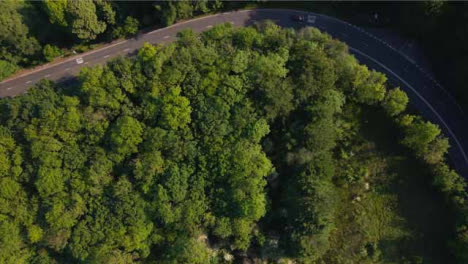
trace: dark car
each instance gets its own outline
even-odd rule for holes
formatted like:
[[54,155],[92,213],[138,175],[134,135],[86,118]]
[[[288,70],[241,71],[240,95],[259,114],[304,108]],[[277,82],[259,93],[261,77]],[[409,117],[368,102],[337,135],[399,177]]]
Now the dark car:
[[301,15],[294,15],[290,18],[294,21],[299,22],[305,22],[305,16]]

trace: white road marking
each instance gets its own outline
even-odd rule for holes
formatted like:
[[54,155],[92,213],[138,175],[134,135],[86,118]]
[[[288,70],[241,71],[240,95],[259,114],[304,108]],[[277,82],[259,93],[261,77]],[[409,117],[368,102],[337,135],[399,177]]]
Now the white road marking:
[[122,51],[126,52],[130,50],[130,49],[131,48],[127,48]]
[[66,68],[65,71],[71,70],[70,69],[70,68]]
[[457,146],[461,152],[464,159],[467,164],[468,164],[468,158],[462,146],[457,138],[453,132],[440,115],[424,97],[414,88],[408,83],[398,75],[390,69],[378,61],[364,53],[356,49],[349,46],[349,49],[367,58],[380,66],[392,74],[397,78],[415,93],[429,108],[437,117],[445,127],[449,133],[451,135]]
[[105,55],[104,58],[107,58],[111,55]]
[[[71,57],[69,59],[50,65],[51,67],[63,64],[64,63],[72,61],[79,57],[85,56],[96,53],[109,48],[122,44],[128,41],[129,40],[124,40],[99,49],[94,50],[81,54]],[[11,78],[1,81],[0,84],[8,82],[16,79],[22,77],[26,76],[39,71],[44,70],[45,65],[41,65],[37,69],[30,71],[18,76],[15,76]]]
[[208,25],[208,26],[205,27],[207,28],[212,28],[213,26],[212,25]]
[[28,84],[32,82],[33,81],[27,81],[26,84]]
[[[348,22],[340,20],[334,17],[326,16],[328,15],[309,13],[320,17],[324,17],[328,19],[336,21],[340,23],[343,23],[359,31],[367,33],[370,36],[376,40],[382,43],[384,43],[384,41],[380,39],[359,27]],[[445,92],[446,92],[453,101],[462,113],[464,112],[460,105],[458,104],[451,94],[447,92],[441,84],[436,81],[433,77],[428,75],[427,77],[432,81]],[[425,73],[416,63],[416,62],[407,55],[404,53],[400,51],[389,45],[387,46],[390,48],[410,62],[419,68],[421,72]]]
[[46,78],[52,76],[50,74],[46,74],[44,77]]
[[84,63],[85,65],[89,63],[90,62],[86,62]]
[[[90,55],[104,50],[124,43],[128,41],[129,40],[124,40],[110,45],[102,48],[90,51],[86,53],[81,54],[77,54],[76,56],[71,57],[68,59],[55,64],[50,65],[52,66],[56,66],[76,59],[77,57]],[[164,28],[157,29],[151,32],[147,33],[146,34],[146,35],[150,35],[155,33],[188,23],[192,23],[199,20],[202,20],[214,17],[220,15],[218,14],[214,14],[212,15],[204,16],[197,18],[180,22]],[[38,71],[44,70],[42,65],[40,68],[24,73],[24,74],[0,81],[0,84],[8,82],[16,79],[22,77],[29,75]],[[237,11],[240,12],[251,12],[254,10],[244,10],[242,11]]]
[[226,15],[230,13],[231,12],[225,12],[222,14]]
[[[397,75],[389,69],[372,58],[369,58],[388,70],[388,71],[396,76],[411,89],[420,97],[437,116],[442,122],[454,139],[456,143],[462,152],[464,159],[468,162],[466,154],[462,148],[458,140],[445,122],[442,118],[424,98],[419,94],[416,91]],[[95,50],[79,55],[72,57],[66,60],[50,66],[56,66],[75,59],[78,56],[83,56],[95,53],[121,44],[128,40],[125,40],[120,42]],[[186,21],[172,25],[172,26],[156,30],[146,34],[152,34],[160,31],[165,30],[174,26],[179,26],[186,23],[191,23],[198,20],[206,19],[217,15],[210,16],[202,17],[195,19]],[[5,80],[0,83],[4,83],[22,77],[26,76],[39,71],[43,70],[44,65],[39,68],[23,74],[10,79]],[[409,61],[415,65],[417,65],[414,60],[410,59],[407,55],[400,52],[389,45],[387,45],[391,48]],[[345,24],[352,26],[362,32],[364,32],[364,30],[344,21]],[[350,47],[350,49],[362,54],[364,56],[368,57],[367,55],[357,50]],[[436,83],[440,88],[441,86],[434,79],[427,75],[430,79]],[[250,12],[253,10],[243,10],[238,12],[240,13],[245,12]],[[343,22],[335,18],[331,18],[342,23]],[[319,17],[329,17],[323,15]],[[368,34],[376,39],[372,34]]]
[[9,87],[5,89],[10,90],[14,87]]
[[[102,51],[109,48],[122,44],[129,40],[123,40],[95,50],[93,50],[82,54],[78,54],[67,59],[63,61],[49,65],[52,67],[74,60],[80,56],[85,56]],[[145,34],[148,35],[153,34],[157,32],[164,31],[173,27],[181,26],[181,25],[194,22],[199,20],[203,20],[214,17],[219,16],[219,14],[214,14],[212,15],[204,16],[197,18],[180,22],[164,28],[157,29],[153,31]],[[367,32],[359,27],[348,22],[340,20],[336,18],[321,14],[318,14],[310,12],[309,14],[317,17],[318,18],[325,18],[339,22],[347,25],[353,28],[362,32]],[[13,76],[0,82],[0,84],[6,83],[14,80],[18,78],[26,76],[39,71],[43,70],[49,64],[45,64],[37,68],[25,73],[18,76]],[[453,97],[443,88],[441,84],[436,81],[432,76],[427,75],[427,77],[437,85],[453,99]],[[414,60],[410,58],[405,54],[399,51],[394,49],[394,50],[409,61],[417,66]],[[239,10],[241,11],[227,12],[233,14],[237,13],[252,12],[256,12],[259,10]],[[464,112],[457,102],[454,102],[461,111]],[[373,34],[368,34],[372,37],[377,40],[382,41],[374,36]],[[263,9],[267,11],[272,9]],[[394,47],[389,46],[390,48]],[[87,64],[86,62],[83,64]],[[322,29],[325,30],[325,28]]]
[[170,37],[170,36],[167,35],[162,38],[167,39]]

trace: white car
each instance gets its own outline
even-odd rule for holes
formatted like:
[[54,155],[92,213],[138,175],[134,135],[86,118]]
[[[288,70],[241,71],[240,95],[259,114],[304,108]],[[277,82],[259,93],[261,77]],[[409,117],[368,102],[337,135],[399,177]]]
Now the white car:
[[77,64],[82,64],[84,62],[83,58],[79,57],[81,58],[77,58],[76,61]]
[[316,17],[317,16],[309,15],[308,16],[307,22],[310,23],[315,23]]

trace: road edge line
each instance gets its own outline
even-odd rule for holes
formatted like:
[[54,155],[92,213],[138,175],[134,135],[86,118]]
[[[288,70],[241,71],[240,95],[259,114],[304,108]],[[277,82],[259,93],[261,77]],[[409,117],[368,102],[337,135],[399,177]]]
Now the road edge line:
[[349,49],[369,59],[383,68],[392,74],[415,93],[429,108],[437,117],[449,132],[456,144],[458,148],[461,152],[466,164],[468,164],[468,158],[461,144],[453,132],[441,116],[423,96],[413,87],[401,77],[386,66],[377,60],[368,55],[361,51],[348,45]]

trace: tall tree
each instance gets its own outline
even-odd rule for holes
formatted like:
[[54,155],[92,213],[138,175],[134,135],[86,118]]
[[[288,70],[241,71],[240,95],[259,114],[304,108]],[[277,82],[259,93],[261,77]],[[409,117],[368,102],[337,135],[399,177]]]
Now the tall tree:
[[[30,56],[35,54],[40,50],[40,46],[37,40],[29,34],[29,30],[25,23],[20,11],[21,9],[26,8],[26,4],[22,1],[14,1],[8,0],[0,2],[0,54],[0,59],[8,62],[14,65],[17,64],[28,63]],[[4,64],[3,66],[9,66]],[[14,72],[11,69],[10,72]]]

